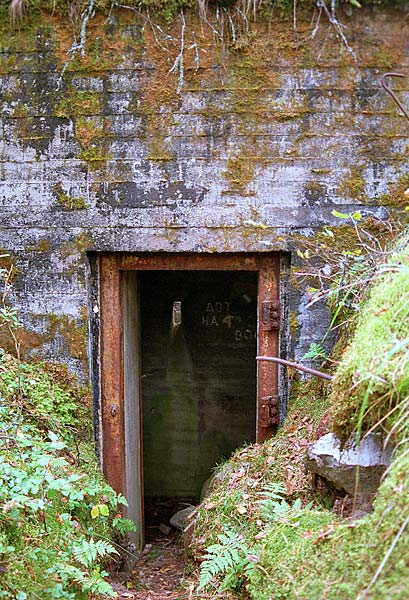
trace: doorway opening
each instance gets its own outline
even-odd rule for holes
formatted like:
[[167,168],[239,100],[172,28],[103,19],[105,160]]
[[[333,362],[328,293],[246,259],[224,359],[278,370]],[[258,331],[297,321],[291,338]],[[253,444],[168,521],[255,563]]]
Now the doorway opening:
[[186,505],[198,503],[203,485],[211,474],[213,468],[227,458],[238,447],[256,440],[256,365],[254,359],[257,347],[257,273],[248,271],[146,271],[139,275],[140,294],[143,467],[145,522],[146,535],[171,516]]
[[257,354],[277,356],[279,352],[279,258],[278,254],[216,255],[102,254],[100,258],[100,319],[101,445],[104,472],[111,485],[126,496],[129,504],[126,515],[137,524],[136,544],[141,546],[150,527],[157,528],[165,513],[170,514],[188,503],[198,503],[203,485],[215,466],[246,442],[262,441],[275,433],[280,419],[278,367],[255,361]]

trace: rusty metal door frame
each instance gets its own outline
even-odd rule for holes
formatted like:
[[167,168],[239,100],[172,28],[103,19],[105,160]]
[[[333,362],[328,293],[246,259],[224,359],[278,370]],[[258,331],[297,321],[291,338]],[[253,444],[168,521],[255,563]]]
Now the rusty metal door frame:
[[[279,352],[280,309],[279,304],[279,285],[280,259],[278,253],[261,254],[210,254],[176,253],[158,254],[154,253],[132,254],[107,253],[100,255],[100,359],[102,447],[102,463],[105,476],[115,490],[126,495],[126,453],[132,450],[125,447],[124,356],[124,317],[123,274],[127,271],[179,270],[188,271],[200,270],[219,271],[258,271],[258,303],[257,326],[258,336],[257,351],[259,355],[278,356]],[[276,431],[279,421],[279,395],[278,366],[259,361],[257,368],[256,440],[260,442],[272,436]]]

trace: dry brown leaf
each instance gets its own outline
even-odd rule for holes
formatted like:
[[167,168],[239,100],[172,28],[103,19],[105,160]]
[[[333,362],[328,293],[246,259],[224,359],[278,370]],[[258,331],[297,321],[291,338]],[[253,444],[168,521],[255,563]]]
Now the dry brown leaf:
[[314,542],[315,544],[319,543],[319,542],[327,539],[335,530],[335,528],[334,527],[330,527],[326,529],[321,531],[320,531],[315,541]]

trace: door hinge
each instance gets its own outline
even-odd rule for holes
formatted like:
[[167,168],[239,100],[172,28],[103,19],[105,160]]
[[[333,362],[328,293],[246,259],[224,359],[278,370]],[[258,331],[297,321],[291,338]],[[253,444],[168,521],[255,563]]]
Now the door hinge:
[[279,419],[279,396],[267,396],[260,399],[259,406],[259,422],[260,426],[266,428],[272,426],[278,425]]
[[262,331],[267,331],[278,330],[280,326],[280,305],[278,301],[262,301]]

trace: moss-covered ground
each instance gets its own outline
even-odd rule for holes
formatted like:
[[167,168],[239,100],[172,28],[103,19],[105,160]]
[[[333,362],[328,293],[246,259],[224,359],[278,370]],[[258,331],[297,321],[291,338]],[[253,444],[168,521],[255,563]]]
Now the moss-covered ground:
[[[192,546],[192,556],[196,561],[197,586],[196,597],[203,599],[217,597],[230,598],[328,600],[407,599],[409,591],[409,544],[407,530],[409,523],[409,457],[407,436],[409,419],[409,231],[396,241],[395,250],[381,255],[369,292],[364,293],[354,334],[340,360],[332,387],[325,388],[311,382],[299,383],[293,391],[292,405],[286,424],[273,440],[239,450],[216,474],[213,493],[202,503]],[[392,462],[386,473],[376,496],[372,512],[359,520],[337,516],[332,507],[334,498],[319,491],[304,471],[302,458],[307,444],[327,431],[330,425],[344,438],[356,431],[362,436],[374,428],[392,440],[395,446]]]

